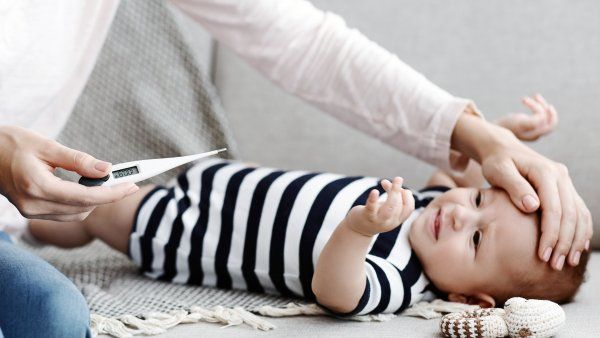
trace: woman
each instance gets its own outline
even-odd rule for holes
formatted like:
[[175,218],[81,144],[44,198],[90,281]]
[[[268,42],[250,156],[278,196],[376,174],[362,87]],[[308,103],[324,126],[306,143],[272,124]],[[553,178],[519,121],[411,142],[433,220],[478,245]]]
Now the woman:
[[[470,157],[480,163],[489,182],[508,191],[514,204],[526,213],[542,207],[543,221],[539,257],[555,266],[571,252],[584,250],[591,237],[591,221],[588,210],[575,190],[564,167],[538,154],[521,143],[508,132],[483,120],[471,101],[455,97],[439,88],[391,54],[346,25],[338,16],[318,10],[305,0],[228,0],[172,0],[174,4],[205,27],[220,42],[227,45],[267,77],[292,93],[312,103],[341,120],[410,154],[443,168],[463,170]],[[0,58],[0,113],[5,127],[0,128],[0,190],[27,217],[66,221],[84,219],[95,206],[120,199],[138,189],[133,185],[89,188],[58,180],[52,173],[53,167],[60,167],[93,177],[103,177],[110,169],[110,165],[81,152],[67,148],[51,140],[62,128],[87,80],[119,4],[117,0],[66,3],[15,1],[0,7],[0,21],[4,26]],[[46,264],[5,242],[0,242],[0,327],[9,336],[36,335],[40,328],[13,319],[22,318],[15,309],[31,307],[15,294],[34,289],[43,290],[31,298],[46,306],[40,309],[39,319],[47,313],[64,313],[64,303],[77,304],[78,312],[87,315],[82,297],[72,290],[72,285],[56,271],[51,274]],[[82,336],[87,329],[87,317],[65,317],[54,319],[56,334],[43,331],[50,336]],[[40,267],[27,277],[28,285],[19,284],[25,278],[14,271],[24,259],[30,267]],[[47,283],[42,274],[57,276],[58,284]],[[424,137],[410,138],[416,132]],[[62,296],[49,299],[48,294]]]

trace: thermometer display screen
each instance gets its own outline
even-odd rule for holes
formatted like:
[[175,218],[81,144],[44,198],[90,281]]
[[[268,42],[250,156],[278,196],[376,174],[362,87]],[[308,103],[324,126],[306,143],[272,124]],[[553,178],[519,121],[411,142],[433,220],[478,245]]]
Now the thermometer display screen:
[[116,179],[140,173],[137,166],[132,166],[134,167],[130,167],[118,170],[112,172],[114,178]]

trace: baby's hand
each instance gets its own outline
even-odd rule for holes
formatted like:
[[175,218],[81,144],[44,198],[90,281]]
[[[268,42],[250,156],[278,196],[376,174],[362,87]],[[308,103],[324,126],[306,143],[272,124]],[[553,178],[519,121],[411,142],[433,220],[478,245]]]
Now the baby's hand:
[[540,94],[536,94],[533,99],[529,97],[523,98],[523,104],[529,108],[532,114],[516,113],[508,115],[499,119],[496,123],[501,126],[511,130],[518,139],[525,141],[535,141],[540,137],[551,132],[556,127],[558,120],[558,116],[554,107],[548,104]]
[[399,177],[395,177],[391,183],[389,180],[382,180],[381,184],[387,193],[387,197],[385,201],[379,201],[379,191],[374,189],[369,194],[366,205],[355,206],[348,214],[345,221],[350,228],[356,232],[368,236],[372,236],[379,233],[390,231],[397,227],[408,218],[415,207],[415,202],[411,191],[402,188],[403,179]]

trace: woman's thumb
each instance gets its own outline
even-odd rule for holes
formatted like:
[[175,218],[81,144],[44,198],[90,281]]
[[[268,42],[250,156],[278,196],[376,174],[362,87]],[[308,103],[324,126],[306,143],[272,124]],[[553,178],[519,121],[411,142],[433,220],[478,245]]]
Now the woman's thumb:
[[531,185],[521,174],[515,165],[512,161],[505,161],[500,164],[496,163],[482,168],[485,177],[491,185],[504,189],[509,195],[513,203],[521,210],[528,213],[532,212],[538,209],[540,203],[537,194]]
[[47,158],[43,158],[52,165],[56,167],[60,167],[67,170],[77,172],[79,175],[89,177],[102,177],[107,175],[111,167],[110,163],[103,161],[97,159],[87,153],[72,149],[62,145],[56,141],[51,147],[51,149],[46,149],[44,152]]

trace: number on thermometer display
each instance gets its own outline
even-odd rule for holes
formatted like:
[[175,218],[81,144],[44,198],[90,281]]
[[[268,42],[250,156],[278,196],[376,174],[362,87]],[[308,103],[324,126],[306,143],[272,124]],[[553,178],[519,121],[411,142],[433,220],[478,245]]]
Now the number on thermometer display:
[[140,173],[136,165],[132,167],[126,168],[118,170],[112,172],[114,178],[116,179]]

